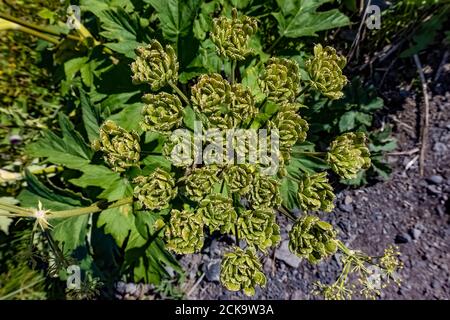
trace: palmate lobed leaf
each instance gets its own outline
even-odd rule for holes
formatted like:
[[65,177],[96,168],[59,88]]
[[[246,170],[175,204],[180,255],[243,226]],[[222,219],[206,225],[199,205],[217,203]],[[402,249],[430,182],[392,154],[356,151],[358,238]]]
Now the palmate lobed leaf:
[[317,36],[317,32],[344,26],[351,24],[347,16],[335,9],[324,11],[316,11],[320,6],[333,0],[277,0],[277,3],[281,11],[272,14],[278,22],[279,33],[281,37],[294,38],[305,36]]
[[193,25],[195,16],[200,4],[200,0],[168,0],[164,1],[156,0],[144,0],[148,3],[157,11],[157,15],[161,23],[161,28],[163,32],[163,36],[168,40],[177,43],[180,37],[186,37],[192,30],[192,25]]

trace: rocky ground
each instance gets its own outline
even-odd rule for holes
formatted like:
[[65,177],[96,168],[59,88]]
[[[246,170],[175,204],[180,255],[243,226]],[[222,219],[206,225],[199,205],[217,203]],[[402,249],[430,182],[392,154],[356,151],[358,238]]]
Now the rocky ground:
[[[417,150],[420,145],[420,112],[422,108],[423,98],[419,83],[413,82],[389,86],[383,93],[388,112],[382,117],[394,126],[394,134],[398,141],[398,149],[387,158],[394,171],[388,181],[380,182],[354,190],[346,189],[338,194],[336,210],[330,214],[322,214],[322,218],[331,222],[339,231],[340,238],[351,248],[358,249],[375,256],[381,254],[386,246],[394,243],[399,246],[404,267],[400,274],[403,282],[400,288],[394,286],[384,290],[381,299],[450,299],[450,149],[450,64],[446,64],[439,80],[429,85],[431,95],[429,128],[424,177],[419,176],[419,154]],[[287,234],[283,234],[283,240],[280,246],[263,261],[268,283],[265,289],[258,289],[254,299],[316,299],[311,293],[313,283],[318,280],[330,284],[339,274],[340,267],[337,259],[333,258],[318,265],[313,266],[296,258],[287,249]],[[211,240],[202,253],[183,257],[182,263],[188,272],[187,292],[190,299],[249,299],[244,294],[227,291],[218,283],[222,250],[232,242],[230,238],[218,238]],[[412,74],[411,79],[417,79],[415,65],[411,64],[392,69],[394,73],[408,72]],[[438,63],[432,66],[425,66],[425,76],[431,80],[435,75]],[[278,221],[284,230],[289,229],[289,223],[281,217]]]

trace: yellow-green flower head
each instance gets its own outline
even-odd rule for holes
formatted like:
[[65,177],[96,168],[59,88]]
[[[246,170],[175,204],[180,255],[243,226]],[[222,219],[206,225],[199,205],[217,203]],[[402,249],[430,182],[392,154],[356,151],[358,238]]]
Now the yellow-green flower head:
[[289,103],[284,103],[279,106],[279,108],[278,112],[281,113],[291,111],[295,113],[299,113],[298,112],[301,108],[305,108],[307,107],[299,103],[295,102],[292,103],[288,102]]
[[114,122],[110,120],[106,120],[100,128],[99,139],[93,142],[92,147],[97,151],[102,151],[105,155],[104,159],[111,168],[115,171],[120,172],[124,171],[130,167],[139,165],[141,147],[140,149],[140,139],[138,134],[135,131],[129,132],[119,126]]
[[187,167],[191,166],[199,153],[198,146],[194,142],[194,136],[191,131],[185,130],[183,134],[177,135],[174,134],[170,135],[164,143],[162,153],[165,157],[171,161],[173,166],[180,167]]
[[135,178],[133,182],[137,184],[134,190],[134,195],[143,207],[150,210],[159,210],[167,208],[169,206],[169,202],[177,195],[177,189],[174,178],[167,171],[157,168],[148,176],[139,176]]
[[331,212],[334,207],[334,202],[335,196],[332,188],[328,181],[327,175],[326,171],[321,173],[314,174],[312,175],[306,174],[303,178],[299,183],[298,195],[299,201],[301,208],[304,212],[321,210],[327,212]]
[[228,187],[231,192],[236,193],[243,195],[249,192],[256,170],[255,166],[250,165],[246,164],[236,164],[238,165],[233,165],[226,168],[223,173],[224,180],[226,181]]
[[204,223],[208,226],[211,232],[215,231],[219,231],[224,234],[232,232],[237,220],[237,214],[235,210],[231,199],[220,194],[210,194],[209,196],[200,202],[200,206],[199,211],[203,216]]
[[157,94],[147,94],[143,96],[143,100],[145,103],[142,113],[144,118],[140,126],[146,131],[152,131],[164,133],[168,132],[180,126],[183,120],[183,106],[178,96],[164,92],[161,92]]
[[258,111],[255,105],[254,99],[252,94],[250,90],[246,87],[239,83],[232,85],[231,98],[231,109],[230,111],[233,117],[237,119],[241,122],[251,118],[255,117]]
[[338,137],[331,143],[330,148],[325,159],[333,171],[343,178],[348,179],[352,179],[356,178],[359,171],[363,169],[368,169],[371,164],[370,153],[368,147],[367,148],[366,135],[362,132],[352,132],[343,134]]
[[165,234],[166,245],[168,249],[178,254],[191,254],[200,251],[204,243],[203,218],[201,214],[186,210],[181,211],[173,209],[170,214],[171,215],[169,223],[166,227]]
[[343,75],[342,70],[346,64],[346,57],[337,54],[335,49],[328,46],[324,48],[319,44],[314,47],[314,57],[306,62],[305,65],[306,69],[309,74],[311,80],[310,82],[311,86],[322,93],[322,94],[331,99],[340,99],[343,95],[342,89],[346,85],[348,81],[345,75]]
[[250,37],[256,33],[257,29],[257,24],[256,19],[246,16],[238,17],[237,10],[233,9],[231,19],[224,16],[214,19],[213,24],[213,29],[210,35],[211,40],[215,45],[219,56],[233,60],[244,60],[249,55],[253,53],[253,50],[249,48],[248,44]]
[[211,114],[221,112],[224,108],[228,109],[231,102],[231,86],[219,73],[215,73],[210,75],[205,74],[200,77],[197,83],[193,86],[191,91],[192,93],[191,99],[197,111],[208,115]]
[[214,129],[216,128],[224,130],[234,128],[238,126],[240,121],[231,114],[231,112],[225,113],[220,112],[222,111],[218,111],[216,112],[208,115],[205,119],[205,124],[208,129]]
[[245,250],[235,246],[234,251],[226,253],[225,254],[221,264],[220,280],[223,286],[224,286],[231,291],[236,291],[243,290],[247,296],[254,296],[256,286],[265,287],[267,281],[262,269],[262,265],[257,256],[254,248],[249,248]]
[[211,193],[213,186],[219,179],[217,176],[217,169],[213,166],[207,166],[199,168],[195,168],[190,174],[180,180],[184,182],[185,186],[184,189],[185,193],[188,197],[194,201],[200,201],[206,197],[207,195]]
[[260,84],[263,91],[269,100],[280,104],[293,102],[300,92],[300,71],[298,63],[293,60],[282,58],[278,58],[274,57],[269,60],[263,73],[260,80]]
[[317,263],[323,259],[335,253],[337,248],[336,239],[336,233],[333,228],[329,223],[322,221],[317,217],[309,215],[306,215],[296,221],[289,233],[289,248],[291,252],[302,258],[306,259],[311,263]]
[[135,60],[131,65],[131,69],[133,73],[132,80],[134,84],[148,83],[153,91],[159,90],[170,82],[175,83],[178,81],[178,74],[179,64],[174,49],[169,45],[166,46],[165,50],[157,40],[152,40],[149,45],[140,47],[135,50],[137,56]]
[[290,151],[291,147],[297,143],[305,142],[309,127],[308,123],[299,115],[292,111],[285,111],[283,112],[278,112],[274,120],[269,123],[269,128],[277,128],[279,131],[280,151]]
[[237,229],[238,237],[246,240],[247,244],[251,246],[255,246],[262,251],[266,251],[266,249],[277,244],[280,240],[280,228],[276,223],[274,209],[261,207],[254,210],[246,210],[240,212],[237,224]]
[[279,188],[280,185],[278,180],[266,175],[256,174],[250,188],[250,190],[247,196],[253,208],[262,207],[278,207],[281,203],[281,198]]

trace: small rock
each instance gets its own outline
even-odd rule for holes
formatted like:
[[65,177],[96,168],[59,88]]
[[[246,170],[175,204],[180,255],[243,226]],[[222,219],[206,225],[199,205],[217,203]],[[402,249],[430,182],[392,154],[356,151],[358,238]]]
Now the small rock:
[[417,240],[420,236],[422,232],[421,230],[417,228],[414,228],[410,230],[410,233],[413,239]]
[[447,151],[447,147],[444,143],[438,142],[436,143],[435,143],[433,147],[433,151],[437,152],[438,153],[445,153]]
[[438,175],[433,175],[426,180],[430,183],[437,184],[437,185],[442,183],[444,180],[442,176]]
[[275,259],[276,258],[284,262],[288,265],[295,268],[298,268],[300,264],[301,260],[300,258],[290,252],[288,246],[289,241],[283,241],[280,247],[276,249],[275,255]]
[[395,240],[394,240],[396,244],[402,244],[410,242],[412,240],[410,235],[406,233],[401,233],[403,234],[398,234],[395,238]]
[[206,279],[210,282],[219,282],[220,280],[220,274],[221,260],[217,259],[214,259],[204,265],[204,270]]
[[350,204],[351,205],[341,204],[339,207],[342,211],[350,213],[353,211],[353,206]]
[[346,195],[344,199],[344,204],[347,205],[351,205],[349,204],[353,203],[353,198],[351,196],[347,195]]
[[441,192],[435,185],[431,185],[427,187],[427,190],[432,193],[435,194],[439,195]]

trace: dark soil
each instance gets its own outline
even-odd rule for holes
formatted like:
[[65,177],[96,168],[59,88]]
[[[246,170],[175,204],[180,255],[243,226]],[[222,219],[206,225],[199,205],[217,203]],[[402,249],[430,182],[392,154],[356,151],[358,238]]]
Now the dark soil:
[[[383,94],[388,112],[382,117],[394,126],[394,134],[398,141],[398,150],[387,158],[394,171],[389,180],[354,190],[346,189],[338,194],[335,211],[330,214],[321,214],[322,218],[331,222],[339,231],[339,237],[351,248],[361,250],[370,255],[381,255],[386,246],[395,243],[399,246],[404,267],[400,272],[403,282],[399,289],[396,285],[384,289],[380,299],[450,299],[450,149],[450,64],[445,65],[439,81],[428,84],[432,96],[430,106],[430,122],[425,163],[425,173],[422,178],[419,174],[419,152],[414,152],[420,145],[420,111],[423,107],[423,98],[414,63],[410,61],[402,66],[392,68],[388,76],[392,78],[403,72],[411,74],[409,82],[394,79],[390,81],[385,80]],[[311,292],[315,280],[331,284],[340,272],[340,265],[335,257],[314,266],[305,261],[294,267],[299,261],[285,252],[271,252],[263,262],[268,281],[266,289],[258,289],[253,299],[317,299]],[[194,299],[250,299],[243,294],[226,291],[218,281],[221,256],[231,239],[213,239],[201,254],[185,256],[181,261],[188,273],[187,288],[193,288],[187,298]],[[425,61],[438,61],[431,66],[424,65],[427,78],[433,79],[440,59],[429,59]],[[289,223],[280,217],[279,222],[283,231],[289,228]],[[288,236],[284,233],[283,240]]]

